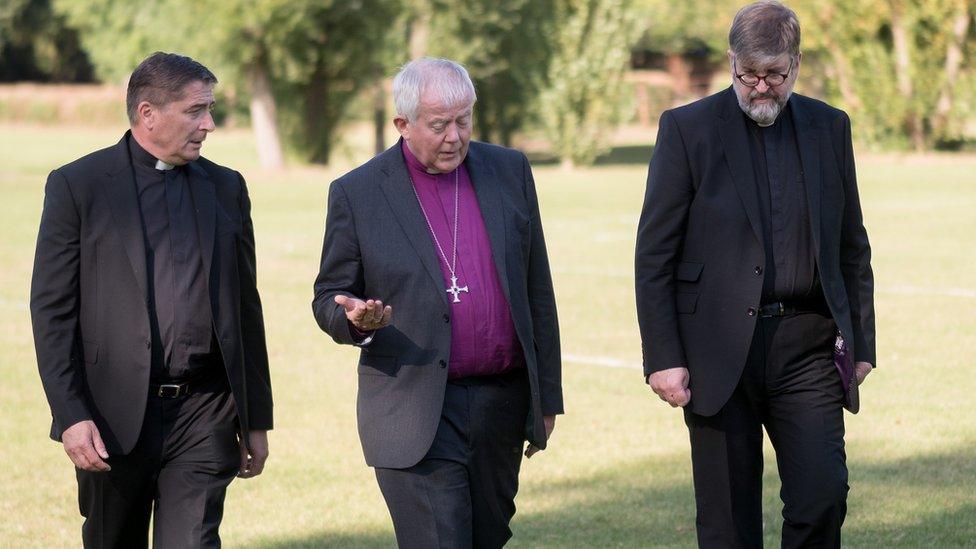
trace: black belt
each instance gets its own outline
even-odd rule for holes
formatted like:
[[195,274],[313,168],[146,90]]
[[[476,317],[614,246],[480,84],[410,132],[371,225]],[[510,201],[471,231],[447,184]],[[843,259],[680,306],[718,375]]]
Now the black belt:
[[226,386],[226,380],[222,379],[219,372],[210,372],[208,371],[180,381],[173,380],[168,382],[160,383],[151,381],[149,387],[149,395],[155,397],[173,399],[188,395],[197,392],[218,391]]
[[791,302],[775,302],[759,306],[758,315],[760,318],[785,316],[805,312],[824,312],[825,306],[815,303]]
[[162,398],[173,399],[190,394],[191,387],[198,385],[189,382],[180,383],[150,384],[149,391],[150,396]]

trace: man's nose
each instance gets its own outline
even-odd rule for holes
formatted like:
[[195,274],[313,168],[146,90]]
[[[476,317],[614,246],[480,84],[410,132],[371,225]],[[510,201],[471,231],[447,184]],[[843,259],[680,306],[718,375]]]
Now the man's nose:
[[459,132],[457,127],[455,124],[451,124],[447,129],[445,137],[445,140],[449,142],[455,142],[459,140]]
[[212,112],[208,111],[205,116],[204,120],[202,122],[200,129],[201,129],[207,132],[211,132],[215,130],[215,124]]
[[758,93],[762,94],[767,92],[771,88],[766,82],[764,77],[758,83],[755,88]]

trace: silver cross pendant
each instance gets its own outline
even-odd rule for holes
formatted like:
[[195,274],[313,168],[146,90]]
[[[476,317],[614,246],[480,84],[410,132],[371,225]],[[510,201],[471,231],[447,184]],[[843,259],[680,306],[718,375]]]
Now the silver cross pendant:
[[453,298],[453,303],[460,303],[461,301],[458,295],[462,292],[469,293],[468,286],[459,287],[457,283],[458,280],[456,276],[452,275],[451,277],[452,285],[446,291],[447,293],[452,294]]

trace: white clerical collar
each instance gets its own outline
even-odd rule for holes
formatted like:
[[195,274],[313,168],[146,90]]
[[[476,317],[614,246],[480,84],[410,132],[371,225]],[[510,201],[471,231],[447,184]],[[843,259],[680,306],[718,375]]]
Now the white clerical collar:
[[172,170],[175,166],[175,165],[167,163],[161,160],[157,160],[155,167],[156,170],[165,171]]

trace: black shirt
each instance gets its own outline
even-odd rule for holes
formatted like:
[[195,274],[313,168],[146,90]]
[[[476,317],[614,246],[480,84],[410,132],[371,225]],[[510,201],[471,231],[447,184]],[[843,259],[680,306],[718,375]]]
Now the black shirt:
[[219,362],[219,354],[214,344],[212,315],[187,170],[185,166],[178,166],[166,171],[156,169],[157,160],[130,137],[129,144],[145,239],[151,337],[152,345],[151,379],[156,383],[186,380],[204,373]]
[[774,123],[767,127],[761,127],[745,115],[750,137],[749,141],[759,196],[766,264],[763,287],[763,303],[782,301],[799,302],[813,300],[822,295],[816,265],[808,203],[798,145],[789,105],[787,104]]

